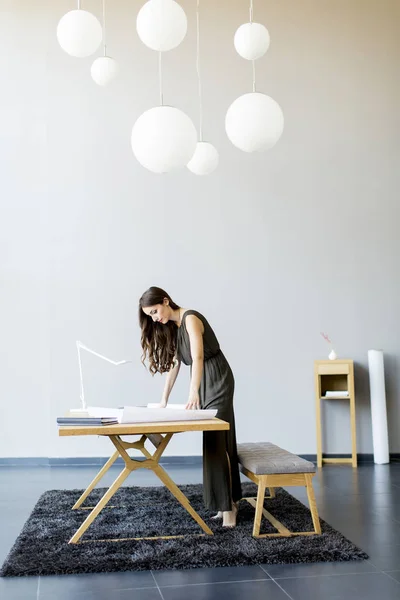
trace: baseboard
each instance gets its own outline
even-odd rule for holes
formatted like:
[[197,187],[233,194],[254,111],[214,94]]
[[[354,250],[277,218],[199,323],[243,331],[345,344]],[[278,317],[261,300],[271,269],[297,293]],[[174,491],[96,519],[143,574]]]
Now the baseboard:
[[[0,466],[37,467],[51,467],[64,466],[68,467],[75,466],[103,466],[109,457],[63,457],[59,458],[37,457],[0,457]],[[166,456],[161,459],[160,464],[166,465],[199,466],[202,464],[202,456],[197,455],[193,456]],[[373,454],[359,453],[358,458],[358,464],[373,464]],[[317,459],[316,454],[300,454],[299,456],[316,464]],[[351,455],[327,454],[324,458],[351,458]],[[396,462],[400,461],[400,453],[390,453],[390,462]],[[115,464],[118,465],[123,465],[122,459],[118,459]]]
[[[62,457],[58,458],[34,457],[0,457],[0,467],[5,466],[32,467],[53,467],[64,466],[68,467],[77,466],[103,466],[110,457]],[[169,464],[174,465],[193,466],[202,464],[202,456],[166,456],[161,458],[160,464],[167,465]],[[122,466],[124,463],[120,457],[113,464]],[[142,458],[134,456],[139,460]],[[145,457],[142,457],[144,461]]]
[[[373,454],[365,453],[365,454],[361,453],[357,455],[357,460],[359,464],[373,463]],[[324,458],[335,459],[342,458],[347,459],[351,459],[351,454],[327,454],[323,454]],[[312,462],[317,463],[317,454],[301,454],[300,457]],[[392,457],[391,458],[392,461]]]

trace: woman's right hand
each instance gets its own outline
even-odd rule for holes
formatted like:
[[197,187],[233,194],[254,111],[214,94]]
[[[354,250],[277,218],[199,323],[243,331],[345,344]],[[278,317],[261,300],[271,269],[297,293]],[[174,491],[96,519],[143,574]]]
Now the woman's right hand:
[[163,399],[160,403],[159,406],[159,408],[166,408],[167,404],[167,401]]

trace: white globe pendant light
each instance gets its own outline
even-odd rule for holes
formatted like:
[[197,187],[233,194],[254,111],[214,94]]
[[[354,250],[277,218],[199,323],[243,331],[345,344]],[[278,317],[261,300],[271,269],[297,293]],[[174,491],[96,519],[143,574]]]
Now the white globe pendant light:
[[270,97],[264,94],[257,92],[253,92],[242,95],[232,103],[227,112],[225,120],[225,126],[228,137],[234,146],[245,152],[263,151],[272,148],[277,142],[281,136],[284,128],[284,118],[283,113],[278,103]]
[[107,86],[115,77],[119,70],[117,61],[107,55],[106,34],[105,0],[103,0],[103,36],[104,56],[95,59],[91,67],[91,75],[94,82],[101,86]]
[[136,27],[139,37],[144,44],[151,49],[157,51],[168,51],[177,47],[184,40],[187,30],[187,18],[185,13],[181,6],[173,0],[148,0],[140,10],[137,17]]
[[100,23],[96,17],[90,12],[80,9],[80,2],[78,2],[78,9],[70,11],[62,17],[57,26],[57,39],[62,49],[68,54],[75,57],[86,57],[95,53],[100,45],[102,40],[102,28]]
[[215,147],[210,142],[203,142],[199,141],[196,146],[195,153],[187,165],[188,169],[194,174],[199,175],[207,175],[213,172],[217,168],[219,161],[219,154]]
[[197,41],[196,66],[198,81],[199,111],[199,140],[196,146],[195,151],[191,159],[187,165],[188,169],[195,175],[209,175],[217,168],[219,161],[219,155],[217,149],[209,142],[203,141],[203,119],[202,96],[202,92],[200,70],[200,10],[199,8],[200,0],[197,0],[196,21],[197,19]]
[[156,173],[165,173],[185,167],[195,152],[197,137],[197,133],[192,121],[184,112],[174,107],[164,105],[162,86],[162,52],[159,52],[159,83],[160,105],[144,112],[137,120],[132,129],[131,140],[132,151],[140,164],[149,170]]
[[239,54],[245,58],[252,61],[253,77],[252,92],[244,94],[235,100],[228,109],[225,119],[225,127],[227,135],[233,145],[245,152],[260,152],[272,148],[281,137],[284,127],[284,117],[281,107],[273,98],[256,90],[256,81],[255,60],[264,54],[269,46],[269,34],[265,27],[253,22],[253,0],[250,0],[250,22],[243,25],[236,32],[234,43]]
[[97,84],[101,86],[105,86],[113,80],[117,74],[119,70],[118,63],[112,58],[107,56],[103,56],[96,59],[93,63],[91,67],[91,75],[93,79]]
[[164,173],[185,167],[194,154],[197,138],[197,132],[190,118],[182,111],[176,108],[168,106],[157,106],[143,113],[136,122],[132,130],[131,143],[133,152],[138,161],[142,166],[155,173]]
[[247,60],[256,60],[263,56],[268,50],[270,43],[270,38],[269,33],[265,26],[261,24],[253,22],[242,24],[236,31],[234,38],[234,45],[236,50],[240,56]]

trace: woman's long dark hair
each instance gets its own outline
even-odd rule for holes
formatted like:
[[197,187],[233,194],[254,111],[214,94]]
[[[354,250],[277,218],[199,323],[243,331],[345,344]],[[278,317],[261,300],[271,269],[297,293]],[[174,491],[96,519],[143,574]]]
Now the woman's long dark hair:
[[142,309],[148,307],[164,303],[164,299],[168,299],[170,307],[175,310],[180,308],[165,291],[157,287],[150,287],[142,296],[139,301],[139,322],[141,329],[141,343],[143,351],[142,358],[143,365],[148,358],[150,372],[154,375],[156,372],[163,373],[167,372],[173,367],[176,353],[177,337],[177,327],[175,323],[171,321],[165,324],[154,322],[152,318],[144,313]]

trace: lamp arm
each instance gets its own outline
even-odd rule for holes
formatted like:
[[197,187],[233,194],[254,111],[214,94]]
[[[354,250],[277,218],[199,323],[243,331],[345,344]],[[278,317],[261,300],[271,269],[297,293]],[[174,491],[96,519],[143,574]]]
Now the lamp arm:
[[132,362],[131,360],[115,361],[98,353],[84,345],[81,341],[76,341],[77,350],[78,354],[78,358],[80,377],[80,397],[83,409],[86,410],[87,407],[84,395],[83,376],[82,369],[81,354],[81,350],[85,350],[90,353],[116,366]]

